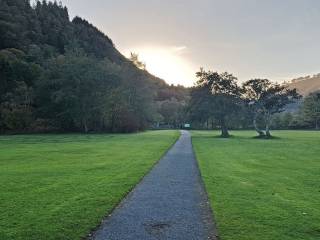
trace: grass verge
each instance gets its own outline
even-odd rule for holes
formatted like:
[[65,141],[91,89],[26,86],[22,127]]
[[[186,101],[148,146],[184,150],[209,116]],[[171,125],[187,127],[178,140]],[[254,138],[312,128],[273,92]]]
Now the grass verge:
[[309,131],[279,131],[273,132],[275,139],[264,140],[251,138],[256,133],[248,131],[235,131],[231,133],[235,136],[229,139],[215,138],[220,133],[212,131],[192,131],[192,140],[201,171],[215,216],[219,233],[222,240],[295,240],[299,239],[308,240],[320,239],[320,133]]
[[10,240],[35,239],[79,239],[89,233],[91,229],[98,225],[105,214],[111,211],[117,204],[139,181],[151,168],[177,139],[179,135],[178,131],[151,131],[137,134],[122,134],[114,135],[110,134],[92,135],[71,134],[59,135],[36,135],[0,136],[0,239]]

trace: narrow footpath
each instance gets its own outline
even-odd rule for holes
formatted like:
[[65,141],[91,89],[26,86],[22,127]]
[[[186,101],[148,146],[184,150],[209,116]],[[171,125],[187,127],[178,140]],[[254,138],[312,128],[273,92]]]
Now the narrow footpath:
[[119,205],[108,218],[106,218],[96,232],[89,239],[100,240],[157,240],[161,239],[184,240],[194,240],[217,239],[216,234],[215,226],[212,219],[212,213],[202,181],[192,147],[190,132],[186,131],[181,131],[181,135],[179,139],[167,153]]

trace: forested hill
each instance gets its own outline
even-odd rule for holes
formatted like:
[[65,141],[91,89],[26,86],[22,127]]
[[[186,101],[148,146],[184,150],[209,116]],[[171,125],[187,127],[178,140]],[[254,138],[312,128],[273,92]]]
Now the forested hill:
[[85,20],[77,17],[70,21],[67,8],[55,2],[37,2],[33,7],[28,0],[0,0],[0,128],[0,132],[82,131],[94,131],[125,132],[141,130],[159,121],[172,121],[170,114],[166,117],[168,102],[175,103],[175,109],[170,109],[176,113],[183,110],[187,95],[187,90],[182,87],[169,86],[162,80],[137,67],[135,63],[124,57],[115,47],[111,39]]
[[320,74],[315,74],[317,75],[302,77],[295,79],[292,80],[289,84],[290,88],[296,88],[300,94],[301,93],[303,96],[307,96],[309,94],[320,90]]

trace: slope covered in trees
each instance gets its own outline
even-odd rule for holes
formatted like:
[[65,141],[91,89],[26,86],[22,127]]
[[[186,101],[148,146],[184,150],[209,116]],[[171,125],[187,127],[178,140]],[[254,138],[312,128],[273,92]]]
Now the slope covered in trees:
[[289,84],[290,88],[296,88],[301,95],[306,96],[309,94],[320,90],[320,74],[315,74],[317,75],[302,77],[295,79],[292,80]]
[[0,132],[73,131],[95,131],[128,132],[141,130],[156,122],[166,120],[160,112],[163,102],[170,101],[177,101],[182,107],[186,100],[186,89],[167,85],[164,81],[155,77],[144,70],[137,67],[134,62],[127,59],[116,49],[111,39],[85,20],[77,17],[70,21],[67,8],[55,2],[38,1],[33,7],[28,0],[0,0]]

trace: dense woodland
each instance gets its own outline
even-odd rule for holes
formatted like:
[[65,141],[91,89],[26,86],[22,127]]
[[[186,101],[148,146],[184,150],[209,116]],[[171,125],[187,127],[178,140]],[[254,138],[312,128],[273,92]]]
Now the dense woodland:
[[190,89],[179,86],[170,86],[160,79],[148,73],[146,65],[139,61],[138,55],[133,53],[129,60],[117,51],[111,39],[85,20],[77,17],[70,21],[67,8],[56,2],[39,1],[32,6],[28,0],[0,0],[0,133],[48,132],[131,132],[152,128],[171,127],[180,128],[185,123],[191,123],[193,128],[221,128],[223,136],[228,136],[228,129],[244,129],[255,128],[260,135],[270,135],[270,129],[282,129],[319,128],[320,120],[320,93],[314,92],[302,99],[296,91],[284,85],[275,84],[265,79],[252,79],[240,85],[232,74],[200,70],[197,74],[198,83]]
[[178,124],[175,116],[168,112],[178,113],[186,103],[188,90],[179,86],[169,86],[164,81],[153,76],[139,66],[137,58],[127,59],[117,51],[112,41],[96,28],[85,20],[77,17],[70,21],[67,8],[56,2],[38,2],[33,6],[26,0],[0,0],[0,107],[0,132],[35,132],[52,131],[115,132],[130,132],[144,129],[153,125],[166,124]]

